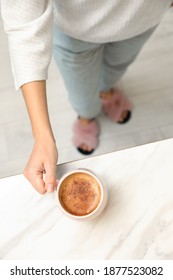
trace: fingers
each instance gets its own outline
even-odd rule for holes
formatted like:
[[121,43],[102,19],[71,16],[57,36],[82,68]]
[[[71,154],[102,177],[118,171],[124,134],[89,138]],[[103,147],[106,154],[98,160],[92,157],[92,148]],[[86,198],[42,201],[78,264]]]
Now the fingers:
[[[56,165],[57,164],[53,165],[46,166],[45,170],[39,171],[34,171],[38,169],[34,168],[36,169],[33,168],[33,170],[26,167],[26,168],[23,173],[23,174],[25,177],[31,184],[40,194],[44,194],[47,192],[53,192],[56,188],[58,184],[59,180],[56,179]],[[43,179],[43,174],[45,175]]]
[[45,166],[46,171],[45,180],[45,188],[47,191],[48,192],[53,192],[57,186],[56,171],[56,164],[54,165]]
[[43,178],[43,174],[44,173],[40,172],[37,174],[36,174],[30,170],[29,170],[26,168],[23,173],[23,174],[25,177],[37,191],[41,194],[45,194],[46,192],[45,184]]
[[30,157],[26,167],[23,173],[24,175],[35,189],[41,194],[45,194],[47,192],[53,192],[55,189],[57,185],[56,172],[56,167],[58,156],[58,152],[55,143],[54,143],[53,147],[51,143],[51,145],[46,145],[45,147],[45,143],[36,142],[34,146]]

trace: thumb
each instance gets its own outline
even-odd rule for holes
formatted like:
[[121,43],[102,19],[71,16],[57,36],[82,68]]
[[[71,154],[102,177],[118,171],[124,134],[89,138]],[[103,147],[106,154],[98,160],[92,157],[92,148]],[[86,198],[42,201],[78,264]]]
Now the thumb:
[[56,174],[56,164],[55,166],[47,168],[46,170],[45,181],[45,188],[47,191],[48,192],[53,192],[57,185]]

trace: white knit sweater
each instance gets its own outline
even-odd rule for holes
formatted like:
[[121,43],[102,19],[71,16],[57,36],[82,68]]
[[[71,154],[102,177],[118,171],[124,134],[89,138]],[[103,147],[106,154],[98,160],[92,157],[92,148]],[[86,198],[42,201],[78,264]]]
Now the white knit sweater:
[[5,30],[8,35],[10,55],[16,90],[22,85],[31,81],[47,79],[48,68],[52,52],[52,37],[53,7],[54,9],[54,22],[59,25],[60,29],[72,37],[82,40],[92,42],[102,43],[121,40],[129,38],[139,34],[154,26],[159,23],[162,17],[171,4],[173,0],[83,0],[1,0],[1,9]]

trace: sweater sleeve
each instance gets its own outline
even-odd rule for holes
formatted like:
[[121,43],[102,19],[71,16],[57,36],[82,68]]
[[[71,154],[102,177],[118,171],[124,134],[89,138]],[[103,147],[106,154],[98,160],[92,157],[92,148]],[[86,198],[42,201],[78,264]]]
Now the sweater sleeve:
[[45,80],[48,76],[48,69],[51,57],[52,51],[52,24],[53,20],[52,5],[52,0],[1,0],[1,9],[5,32],[6,32],[8,36],[9,48],[11,63],[15,86],[17,91],[22,85],[32,81],[41,80]]

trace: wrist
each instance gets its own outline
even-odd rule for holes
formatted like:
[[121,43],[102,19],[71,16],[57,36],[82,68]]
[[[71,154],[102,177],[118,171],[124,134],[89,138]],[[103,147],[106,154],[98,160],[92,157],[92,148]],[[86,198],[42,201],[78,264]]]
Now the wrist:
[[40,132],[38,131],[33,135],[34,137],[35,142],[44,143],[46,145],[48,143],[56,144],[56,141],[54,136],[52,130],[48,131],[45,130]]

